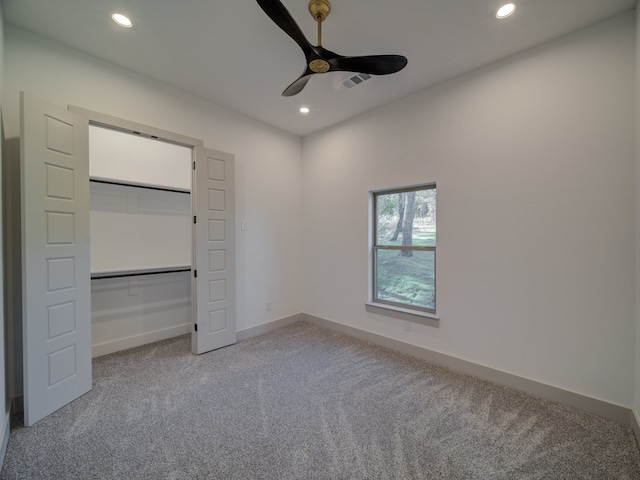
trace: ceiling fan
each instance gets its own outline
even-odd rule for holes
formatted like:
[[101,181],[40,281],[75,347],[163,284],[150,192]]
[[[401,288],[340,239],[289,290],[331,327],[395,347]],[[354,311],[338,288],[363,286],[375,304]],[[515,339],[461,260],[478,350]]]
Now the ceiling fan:
[[403,69],[407,64],[406,57],[399,55],[380,55],[348,57],[340,55],[326,49],[322,45],[322,23],[330,12],[331,7],[328,0],[311,0],[308,7],[312,17],[316,20],[318,29],[318,43],[315,47],[306,38],[289,12],[279,0],[256,0],[260,6],[271,19],[301,47],[306,59],[306,65],[303,74],[283,91],[282,96],[294,96],[300,92],[314,74],[320,74],[332,71],[343,71],[376,75],[385,75],[395,73]]

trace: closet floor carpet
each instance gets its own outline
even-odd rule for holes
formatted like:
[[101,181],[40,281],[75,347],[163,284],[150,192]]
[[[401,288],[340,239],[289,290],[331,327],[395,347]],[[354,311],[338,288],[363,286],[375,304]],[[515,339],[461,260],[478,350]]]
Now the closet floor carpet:
[[341,334],[304,323],[298,323],[199,357],[190,353],[190,337],[184,336],[94,359],[92,391],[31,427],[13,426],[0,479],[486,479],[640,479],[640,456],[632,431],[620,424],[446,369]]

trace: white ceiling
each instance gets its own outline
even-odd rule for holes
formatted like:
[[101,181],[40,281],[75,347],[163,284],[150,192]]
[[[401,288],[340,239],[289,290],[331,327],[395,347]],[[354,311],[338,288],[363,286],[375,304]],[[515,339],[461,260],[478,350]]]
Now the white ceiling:
[[[2,0],[5,21],[166,83],[210,101],[301,136],[314,132],[371,109],[583,27],[634,8],[637,0],[516,0],[516,14],[500,22],[491,15],[503,2],[496,0],[331,0],[332,11],[323,25],[323,46],[341,55],[399,54],[408,57],[408,67],[396,74],[378,77],[348,90],[341,82],[350,75],[343,72],[316,75],[299,95],[285,99],[280,93],[303,72],[305,60],[300,48],[270,20],[254,0]],[[316,23],[307,11],[308,0],[282,0],[310,41],[316,44]],[[109,17],[116,10],[129,15],[136,24],[130,30],[117,27]],[[308,105],[312,111],[308,116],[300,116],[298,107]]]

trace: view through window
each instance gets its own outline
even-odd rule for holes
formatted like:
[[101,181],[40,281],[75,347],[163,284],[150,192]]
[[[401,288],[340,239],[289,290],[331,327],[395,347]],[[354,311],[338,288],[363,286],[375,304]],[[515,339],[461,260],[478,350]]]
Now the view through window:
[[436,185],[432,184],[415,187],[374,192],[374,197],[373,294],[373,301],[433,312],[436,310],[435,280],[436,272]]

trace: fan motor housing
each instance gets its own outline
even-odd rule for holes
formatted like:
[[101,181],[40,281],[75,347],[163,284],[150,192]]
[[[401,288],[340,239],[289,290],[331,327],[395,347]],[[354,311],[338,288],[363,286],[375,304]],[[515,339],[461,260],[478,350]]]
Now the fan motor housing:
[[330,69],[330,64],[326,61],[322,59],[314,59],[316,60],[312,60],[309,64],[309,68],[315,73],[325,73],[329,71]]

